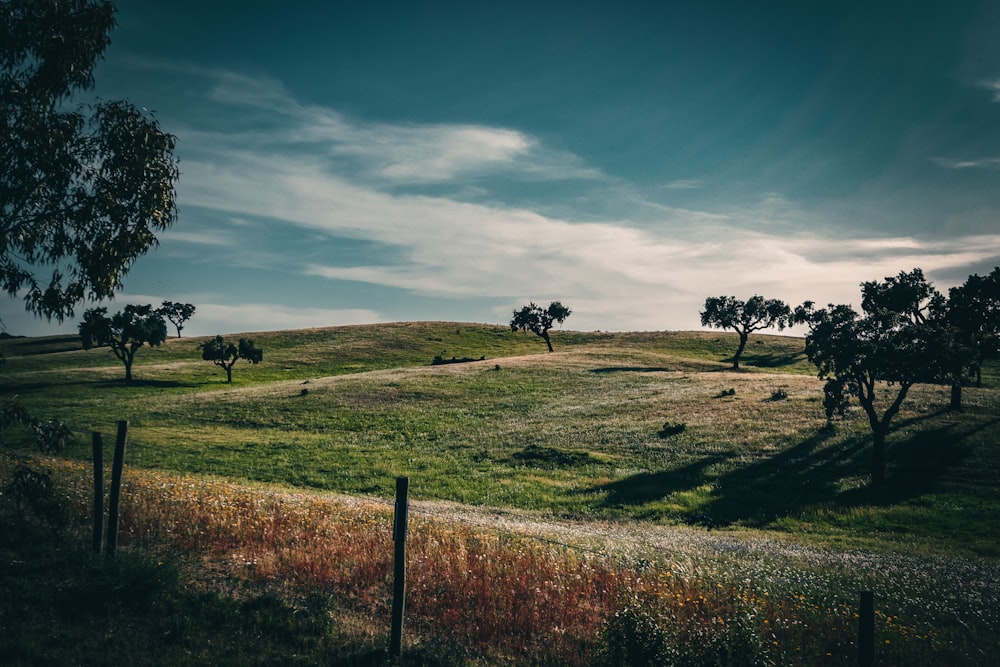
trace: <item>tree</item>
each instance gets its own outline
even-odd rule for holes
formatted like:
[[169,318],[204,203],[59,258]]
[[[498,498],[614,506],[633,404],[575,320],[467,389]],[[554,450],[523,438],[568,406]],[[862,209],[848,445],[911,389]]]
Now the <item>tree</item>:
[[950,289],[947,301],[939,310],[938,315],[944,333],[942,347],[947,353],[945,357],[946,374],[951,386],[950,410],[961,410],[961,392],[963,384],[973,382],[980,387],[982,382],[982,366],[985,360],[1000,353],[1000,267],[995,267],[988,276],[970,275],[964,284]]
[[107,318],[107,309],[103,307],[94,308],[86,311],[78,328],[85,350],[97,346],[110,346],[113,353],[125,365],[125,381],[132,382],[132,367],[136,351],[144,345],[155,347],[164,342],[167,336],[166,324],[158,312],[149,305],[125,305],[123,310]]
[[171,322],[176,328],[177,334],[177,338],[181,338],[181,333],[184,323],[192,317],[196,309],[194,305],[187,303],[174,302],[164,300],[157,312],[163,317]]
[[739,344],[733,359],[733,369],[738,371],[740,359],[748,341],[749,334],[755,331],[777,326],[779,330],[783,330],[791,315],[791,309],[783,301],[775,299],[765,299],[757,294],[745,302],[730,296],[710,297],[706,298],[704,311],[700,313],[702,325],[725,329],[732,329],[739,334]]
[[261,363],[263,356],[263,351],[255,346],[251,339],[240,338],[238,345],[224,340],[220,334],[216,338],[201,345],[203,360],[211,361],[216,365],[224,369],[227,374],[227,383],[232,383],[232,368],[238,360],[243,359],[252,364]]
[[[826,309],[815,310],[810,301],[795,309],[794,321],[807,324],[811,331],[806,337],[806,355],[817,366],[820,379],[826,379],[824,406],[829,421],[835,413],[843,413],[851,398],[856,398],[867,415],[873,438],[872,485],[877,486],[883,482],[885,470],[885,444],[891,421],[897,415],[913,383],[934,381],[939,377],[940,355],[934,344],[940,332],[929,317],[942,298],[924,278],[920,268],[880,282],[862,282],[862,314],[847,305],[831,305]],[[888,405],[880,412],[879,392],[887,393]]]
[[541,337],[546,342],[549,352],[553,352],[549,332],[556,323],[562,324],[571,314],[571,310],[563,305],[558,301],[552,301],[548,307],[544,309],[532,302],[518,310],[514,310],[510,325],[512,331],[519,331],[531,332]]
[[175,137],[162,131],[153,116],[125,101],[115,100],[72,106],[73,98],[94,86],[93,69],[110,42],[109,34],[114,26],[114,5],[106,0],[3,0],[0,4],[0,165],[0,286],[12,297],[23,292],[27,311],[60,321],[73,315],[75,306],[86,299],[98,300],[114,296],[135,260],[157,244],[155,232],[165,230],[176,218],[175,183],[179,173],[174,155]]

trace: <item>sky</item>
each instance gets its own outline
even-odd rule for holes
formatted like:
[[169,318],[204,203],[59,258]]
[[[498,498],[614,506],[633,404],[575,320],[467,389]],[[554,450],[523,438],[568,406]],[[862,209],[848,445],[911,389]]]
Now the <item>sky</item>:
[[[198,307],[184,334],[207,335],[394,321],[440,320],[507,324],[514,308],[558,300],[574,311],[563,327],[574,330],[645,331],[698,329],[705,297],[725,295],[860,305],[860,283],[920,267],[941,291],[1000,264],[1000,4],[990,0],[934,2],[516,2],[265,2],[120,0],[111,46],[96,71],[95,97],[127,99],[154,112],[163,129],[177,136],[179,217],[154,250],[136,261],[110,311],[131,303],[190,302]],[[62,325],[25,314],[21,302],[3,297],[1,318],[10,334],[37,335],[74,331],[85,306]]]

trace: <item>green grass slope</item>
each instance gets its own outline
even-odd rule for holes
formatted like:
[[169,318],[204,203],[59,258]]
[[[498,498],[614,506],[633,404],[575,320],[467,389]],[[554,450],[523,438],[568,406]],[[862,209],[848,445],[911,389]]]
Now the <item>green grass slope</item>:
[[[200,338],[171,339],[160,347],[138,351],[132,386],[122,382],[123,368],[107,349],[82,350],[74,337],[6,339],[0,345],[7,362],[0,373],[0,393],[18,397],[34,416],[66,420],[80,439],[66,456],[88,458],[91,430],[112,438],[117,419],[130,420],[129,465],[388,497],[397,475],[409,475],[414,497],[528,509],[581,518],[622,519],[785,531],[803,540],[873,548],[997,557],[1000,540],[1000,452],[1000,392],[994,367],[987,370],[985,387],[965,389],[965,412],[947,413],[947,388],[931,386],[914,387],[891,433],[887,485],[875,492],[868,487],[870,440],[865,416],[856,410],[832,429],[825,428],[821,387],[797,337],[753,335],[739,373],[729,370],[736,336],[710,332],[591,333],[558,331],[553,334],[554,353],[545,353],[541,339],[495,326],[459,323],[401,323],[248,334],[265,353],[259,366],[237,365],[231,385],[222,370],[200,359]],[[478,360],[465,363],[431,364],[435,357]]]

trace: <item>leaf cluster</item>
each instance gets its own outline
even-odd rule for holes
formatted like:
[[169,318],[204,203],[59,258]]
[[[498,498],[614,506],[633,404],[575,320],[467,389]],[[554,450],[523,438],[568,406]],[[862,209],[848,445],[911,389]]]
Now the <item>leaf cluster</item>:
[[563,305],[558,301],[554,301],[545,309],[532,302],[518,310],[514,310],[510,325],[512,331],[522,331],[535,333],[536,335],[543,336],[557,323],[561,324],[570,316],[571,310]]
[[791,308],[779,299],[766,299],[759,295],[755,295],[744,302],[732,296],[710,297],[706,299],[704,309],[700,314],[702,325],[725,329],[732,329],[745,336],[754,331],[775,327],[782,331],[788,323],[791,315]]
[[134,261],[157,244],[155,233],[168,227],[176,219],[175,182],[178,176],[174,136],[163,132],[151,114],[121,99],[71,107],[72,97],[93,87],[93,69],[110,42],[108,35],[114,26],[114,5],[104,0],[8,0],[0,6],[0,161],[4,166],[0,173],[0,287],[12,297],[23,292],[27,310],[61,321],[74,313],[74,306],[87,298],[98,300],[113,296]]

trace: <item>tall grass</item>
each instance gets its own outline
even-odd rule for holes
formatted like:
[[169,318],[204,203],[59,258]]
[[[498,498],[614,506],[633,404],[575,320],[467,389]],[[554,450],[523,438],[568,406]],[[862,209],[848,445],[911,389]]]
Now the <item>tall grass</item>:
[[[497,531],[436,518],[414,510],[408,548],[407,647],[412,651],[428,644],[478,662],[575,665],[608,664],[755,664],[778,665],[852,664],[857,652],[857,586],[864,582],[878,590],[880,609],[876,620],[880,664],[979,664],[998,647],[996,567],[966,563],[958,578],[946,582],[965,589],[939,595],[912,583],[925,565],[883,558],[872,567],[859,558],[841,572],[830,561],[804,552],[798,558],[760,552],[755,565],[722,550],[676,559],[664,554],[599,550],[571,540],[554,541],[514,530]],[[392,519],[388,504],[241,486],[228,482],[131,469],[127,470],[121,544],[126,550],[167,551],[195,563],[204,586],[277,590],[288,599],[301,601],[320,592],[368,622],[357,634],[372,645],[386,639],[391,591]],[[87,466],[64,461],[45,460],[81,520],[86,522],[91,495]],[[960,615],[950,621],[924,612],[930,604]],[[964,609],[953,608],[955,595],[967,601]]]

